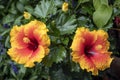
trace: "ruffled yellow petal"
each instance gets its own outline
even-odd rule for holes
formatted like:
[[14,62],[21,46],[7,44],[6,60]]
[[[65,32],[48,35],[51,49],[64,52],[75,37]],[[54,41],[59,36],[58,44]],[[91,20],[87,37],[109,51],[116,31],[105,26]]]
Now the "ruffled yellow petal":
[[26,63],[29,59],[29,58],[31,55],[33,51],[30,51],[30,50],[26,48],[20,49],[14,48],[12,48],[8,50],[8,55],[10,55],[12,59],[13,60],[14,60],[20,64],[22,64]]

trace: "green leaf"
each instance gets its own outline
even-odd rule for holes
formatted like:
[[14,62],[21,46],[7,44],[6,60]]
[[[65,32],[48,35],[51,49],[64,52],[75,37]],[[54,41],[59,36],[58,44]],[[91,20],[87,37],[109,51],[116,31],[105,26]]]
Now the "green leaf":
[[59,71],[52,71],[51,80],[66,80],[66,78],[65,74],[64,74],[62,69],[57,70]]
[[17,77],[15,73],[11,67],[10,71],[12,75],[16,78]]
[[17,9],[22,13],[24,12],[24,5],[20,2],[18,1],[16,5]]
[[0,10],[5,8],[4,7],[3,5],[0,5]]
[[66,56],[66,51],[64,47],[63,46],[59,46],[57,47],[52,47],[50,52],[48,56],[47,56],[43,59],[43,63],[47,66],[51,66],[53,62],[57,63],[63,61],[63,60]]
[[14,20],[14,15],[9,14],[3,18],[3,24],[10,23],[8,22],[13,22]]
[[[6,34],[11,30],[9,29],[6,30],[0,34],[0,36],[4,36]],[[1,27],[0,26],[0,28],[1,28]]]
[[25,11],[26,9],[29,13],[33,13],[34,10],[32,6],[27,5],[26,7],[25,5]]
[[39,76],[33,76],[28,80],[36,80],[38,77]]
[[96,11],[102,4],[109,6],[108,5],[108,0],[93,0],[93,4]]
[[62,6],[63,2],[62,0],[54,0],[56,6],[61,7]]
[[72,62],[71,63],[71,69],[72,67],[71,71],[79,72],[80,71],[80,67],[79,64]]
[[41,1],[41,4],[36,5],[34,14],[35,14],[36,17],[40,18],[40,17],[44,18],[48,16],[50,14],[54,14],[56,10],[55,7],[54,2],[52,0],[50,1],[43,1],[45,0]]
[[82,3],[88,2],[90,0],[79,0],[78,3],[77,7],[75,9],[76,11],[78,7],[79,9],[79,7],[81,4]]
[[17,4],[13,3],[11,5],[11,9],[10,7],[9,12],[15,15],[16,13],[17,15],[17,10],[15,5]]
[[115,0],[114,5],[116,7],[120,8],[120,0]]
[[26,68],[22,65],[20,65],[20,68],[18,74],[18,78],[22,79],[24,76],[26,72]]
[[8,66],[4,66],[3,71],[4,75],[6,72],[7,74]]
[[25,74],[26,70],[26,69],[22,64],[20,67],[19,73]]
[[57,50],[56,49],[53,57],[53,58],[56,63],[63,61],[63,58],[67,57],[66,56],[66,51],[64,47],[63,46],[59,46],[59,48],[57,47],[56,46]]
[[59,18],[55,21],[57,21],[57,28],[60,30],[61,34],[61,35],[68,34],[72,34],[74,31],[77,25],[75,24],[76,20],[74,15],[73,15],[70,17],[64,16],[66,15],[61,15],[60,18]]
[[62,42],[64,45],[68,45],[69,39],[68,37],[64,37],[64,39],[62,36],[61,40],[62,38]]
[[110,18],[112,14],[112,7],[111,6],[103,5],[105,4],[101,5],[94,13],[93,16],[93,20],[97,27],[100,28],[104,27],[106,25]]
[[84,3],[90,1],[88,0],[79,0],[79,3]]
[[27,4],[29,1],[30,0],[18,0],[23,4]]
[[21,19],[24,17],[22,16],[18,16],[20,17],[16,18],[15,22],[14,20],[14,25],[18,25],[21,24]]
[[53,36],[59,36],[60,35],[60,31],[59,30],[56,26],[55,21],[52,21],[50,25],[48,26],[49,32],[50,35]]
[[7,36],[6,40],[5,41],[5,47],[8,47],[9,49],[10,45],[9,43],[10,37],[11,36]]

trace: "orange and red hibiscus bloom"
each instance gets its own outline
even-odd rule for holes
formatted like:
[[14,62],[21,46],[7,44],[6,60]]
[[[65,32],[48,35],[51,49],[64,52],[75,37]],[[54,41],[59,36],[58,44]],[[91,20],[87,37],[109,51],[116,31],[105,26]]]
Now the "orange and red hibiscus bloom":
[[8,53],[12,60],[13,60],[20,64],[24,64],[25,67],[33,67],[35,65],[34,62],[41,62],[42,60],[45,56],[46,55],[49,53],[49,48],[48,48],[50,44],[50,40],[47,34],[48,30],[46,27],[46,25],[42,22],[35,20],[27,24],[19,26],[14,26],[11,31],[10,34],[11,40],[10,38],[11,47],[8,51]]
[[90,70],[92,73],[92,75],[98,75],[98,70],[105,70],[105,69],[110,67],[111,61],[112,63],[113,58],[110,57],[111,53],[112,52],[108,52],[109,47],[109,43],[107,39],[108,37],[107,33],[105,31],[101,30],[96,31],[96,30],[93,31],[89,31],[89,29],[82,27],[80,28],[78,28],[74,37],[74,39],[70,48],[71,48],[73,52],[72,53],[72,60],[80,64],[80,65],[82,69],[86,69],[88,73]]

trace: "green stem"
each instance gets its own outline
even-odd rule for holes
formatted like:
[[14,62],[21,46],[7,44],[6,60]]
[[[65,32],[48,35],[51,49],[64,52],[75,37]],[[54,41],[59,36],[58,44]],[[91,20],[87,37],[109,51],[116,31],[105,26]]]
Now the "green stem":
[[76,8],[75,7],[75,11],[76,11],[78,7],[79,7],[81,3],[79,2]]

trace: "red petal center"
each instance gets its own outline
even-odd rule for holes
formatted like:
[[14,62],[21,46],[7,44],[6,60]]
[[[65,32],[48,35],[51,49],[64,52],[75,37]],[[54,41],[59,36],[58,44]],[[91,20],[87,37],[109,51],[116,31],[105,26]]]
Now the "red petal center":
[[30,39],[30,43],[28,43],[28,48],[34,51],[38,48],[38,44],[37,40],[33,38],[34,39]]
[[23,41],[28,44],[28,48],[31,50],[35,51],[38,47],[38,45],[39,45],[37,40],[35,38],[31,38],[25,37],[24,36]]
[[86,55],[89,59],[89,57],[93,56],[94,53],[96,53],[91,50],[92,48],[92,46],[88,45],[86,45],[84,49],[85,56]]

